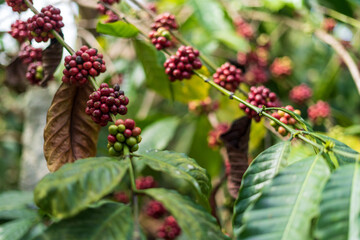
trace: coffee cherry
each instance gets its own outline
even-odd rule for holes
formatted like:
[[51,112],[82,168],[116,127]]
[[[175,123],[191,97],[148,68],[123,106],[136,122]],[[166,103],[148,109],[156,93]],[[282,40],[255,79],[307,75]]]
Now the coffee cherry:
[[151,200],[151,201],[147,203],[145,212],[148,216],[153,218],[158,219],[164,216],[167,212],[167,211],[161,202],[153,200]]
[[245,82],[246,83],[249,85],[263,84],[267,82],[268,80],[268,76],[265,68],[257,66],[258,65],[251,65],[246,72],[244,76]]
[[208,133],[208,139],[207,137],[208,145],[209,147],[214,149],[220,146],[221,146],[222,142],[220,139],[220,136],[224,133],[228,131],[230,127],[229,124],[225,123],[220,123],[212,130]]
[[280,58],[276,58],[270,67],[270,70],[273,76],[276,77],[283,77],[291,75],[292,71],[292,62],[290,58],[286,56]]
[[86,46],[82,46],[79,51],[77,51],[74,55],[65,57],[65,63],[64,61],[65,68],[63,71],[64,77],[63,75],[62,81],[66,83],[74,84],[78,85],[82,85],[88,82],[88,77],[91,76],[95,77],[102,73],[106,71],[105,61],[102,59],[103,55],[97,52],[97,50],[93,48],[89,48]]
[[223,87],[232,92],[235,92],[241,82],[244,81],[241,70],[239,69],[227,62],[227,63],[223,64],[223,65],[215,71],[217,72],[213,74],[213,78],[215,83]]
[[[126,96],[122,95],[125,93],[121,90],[115,91],[114,88],[110,88],[106,83],[101,84],[99,89],[91,94],[87,103],[87,107],[85,111],[88,115],[90,115],[94,122],[98,123],[102,126],[106,126],[109,121],[112,121],[110,114],[114,114],[114,115],[118,114],[125,115],[127,112],[127,108],[128,100]],[[118,126],[110,126],[109,129],[110,134],[116,135],[115,130],[118,132]],[[127,101],[123,101],[123,103],[121,103],[120,99],[125,98]],[[115,88],[120,89],[119,86],[115,86]]]
[[148,36],[150,39],[152,43],[156,48],[158,50],[164,49],[172,46],[173,44],[171,36],[169,32],[169,31],[162,27],[161,27],[156,30],[156,31],[154,30],[150,32]]
[[145,189],[154,188],[158,185],[152,176],[147,176],[145,177],[139,177],[135,180],[136,186],[136,188],[141,190]]
[[239,35],[244,37],[245,38],[250,40],[251,39],[254,37],[254,31],[251,26],[251,25],[241,18],[240,17],[236,19],[234,23],[235,25],[236,31]]
[[118,119],[115,123],[115,125],[113,125],[109,126],[108,144],[109,154],[114,156],[118,156],[123,154],[123,150],[125,146],[126,145],[130,151],[130,152],[134,152],[138,150],[139,146],[138,143],[140,143],[141,139],[139,135],[137,135],[137,137],[132,136],[132,131],[136,130],[140,135],[141,130],[139,127],[135,127],[135,122],[131,119],[126,119],[125,121]]
[[[248,97],[247,102],[260,108],[264,107],[262,106],[269,107],[275,107],[279,106],[278,98],[277,98],[276,94],[272,92],[267,88],[263,86],[255,87],[254,86],[250,88],[250,92],[248,93]],[[249,118],[253,118],[258,122],[260,121],[260,117],[257,113],[257,112],[249,108],[244,104],[240,102],[239,107],[245,111]]]
[[119,192],[115,192],[113,195],[115,201],[126,204],[129,203],[129,198],[127,194],[125,192],[121,191]]
[[332,32],[336,25],[336,21],[332,18],[325,18],[323,21],[322,25],[323,29],[327,32]]
[[22,60],[24,64],[30,64],[31,62],[40,61],[42,60],[42,49],[40,48],[35,48],[31,46],[31,45],[27,43],[23,43],[21,46],[20,53],[19,51],[19,56]]
[[51,33],[51,29],[59,33],[64,25],[62,21],[63,17],[59,14],[61,13],[60,9],[54,7],[50,5],[49,6],[42,8],[40,13],[35,15],[27,20],[27,24],[28,36],[29,39],[35,39],[36,42],[48,41],[48,39],[54,38],[53,34]]
[[39,84],[39,83],[43,78],[43,69],[42,62],[38,61],[39,62],[34,62],[29,65],[27,69],[26,76],[26,77],[30,82],[30,83],[35,85]]
[[289,96],[290,100],[298,104],[302,104],[312,97],[312,89],[305,84],[301,84],[301,85],[296,86],[290,91]]
[[[25,11],[29,8],[28,7],[24,1],[25,0],[6,0],[7,5],[11,7],[14,12],[19,12],[19,13],[23,11]],[[33,3],[32,0],[29,0],[30,3]]]
[[165,240],[170,240],[174,239],[181,234],[181,229],[173,216],[170,216],[166,218],[165,221],[158,231],[157,236],[160,238],[167,239]]
[[[274,117],[283,123],[287,125],[293,126],[298,122],[289,114],[284,112],[284,111],[279,110],[271,114]],[[272,121],[270,123],[271,127],[272,126],[277,130],[280,135],[285,136],[288,134],[287,130],[283,127],[276,124],[276,122]],[[290,105],[289,105],[285,107],[284,108],[295,113],[299,115],[301,115],[301,114],[300,110],[296,110]]]
[[322,123],[324,119],[329,117],[331,113],[331,109],[329,104],[325,102],[320,100],[315,104],[309,107],[308,110],[308,116],[310,120],[316,124],[320,124]]
[[175,16],[170,14],[171,13],[164,13],[160,15],[159,15],[155,18],[155,22],[151,25],[151,28],[156,31],[157,30],[162,27],[163,28],[164,28],[167,30],[174,30],[178,29],[178,24],[176,23]]
[[157,13],[157,7],[155,3],[153,2],[149,2],[148,4],[147,2],[146,8],[153,12],[153,13]]
[[214,101],[209,97],[208,97],[203,100],[197,100],[191,101],[188,103],[188,107],[189,111],[193,112],[198,115],[207,114],[217,110],[219,107],[219,103],[218,101]]
[[193,73],[193,70],[199,69],[203,66],[202,65],[201,61],[198,59],[199,55],[199,51],[198,50],[194,50],[192,47],[188,46],[182,46],[177,50],[176,55],[172,56],[169,59],[168,58],[164,64],[165,69],[165,73],[169,76],[170,81],[181,80],[186,79],[190,79]]
[[21,43],[22,42],[23,42],[27,39],[28,35],[27,27],[27,23],[21,20],[17,20],[12,24],[11,25],[11,29],[9,32],[10,35]]

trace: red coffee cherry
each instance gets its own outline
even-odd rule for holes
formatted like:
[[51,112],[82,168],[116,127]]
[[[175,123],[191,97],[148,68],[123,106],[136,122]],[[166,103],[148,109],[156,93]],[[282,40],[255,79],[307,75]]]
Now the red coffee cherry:
[[[255,87],[254,86],[250,88],[250,92],[248,94],[248,98],[246,101],[251,104],[260,108],[264,107],[262,106],[269,107],[275,107],[279,106],[279,102],[276,94],[272,92],[267,88],[263,86]],[[239,103],[239,107],[245,111],[249,118],[254,118],[254,120],[258,122],[260,121],[260,117],[257,112],[247,107],[243,103]]]
[[63,71],[64,77],[63,75],[62,81],[66,83],[74,84],[78,85],[82,85],[88,82],[88,77],[90,76],[95,77],[106,71],[105,61],[103,59],[103,54],[98,53],[97,49],[93,48],[89,48],[86,46],[82,46],[74,55],[70,56],[70,55],[65,57],[65,63],[64,61],[65,68]]
[[42,49],[40,48],[35,48],[29,44],[27,43],[23,43],[21,46],[20,53],[19,51],[19,56],[22,60],[24,64],[30,64],[31,62],[40,61],[42,60]]
[[244,76],[245,82],[246,83],[249,85],[263,84],[267,82],[268,80],[268,76],[265,68],[255,65],[251,65],[247,70]]
[[28,35],[27,27],[27,23],[21,20],[17,20],[12,24],[11,25],[11,29],[9,32],[10,35],[11,33],[11,36],[20,42],[20,43],[25,41],[27,39]]
[[270,70],[273,76],[278,77],[283,77],[291,75],[292,71],[292,62],[290,58],[286,56],[280,58],[276,58],[270,67]]
[[248,23],[240,17],[236,19],[234,23],[235,24],[236,32],[240,35],[247,39],[252,39],[254,36],[254,31],[249,23]]
[[208,139],[207,137],[208,145],[209,147],[214,149],[214,148],[221,146],[222,142],[220,139],[220,136],[224,133],[228,131],[230,127],[229,124],[225,123],[220,123],[212,130],[208,133]]
[[329,117],[331,113],[331,109],[329,104],[325,102],[320,100],[315,104],[309,107],[308,110],[308,116],[311,121],[317,124],[318,124],[322,123],[324,119]]
[[289,96],[290,100],[298,104],[302,104],[312,97],[312,89],[305,84],[301,84],[301,85],[296,86],[290,91]]
[[223,64],[223,65],[215,71],[217,72],[213,74],[213,78],[215,83],[223,87],[232,92],[235,92],[238,87],[240,83],[244,81],[241,70],[239,69],[227,62],[227,63]]
[[121,191],[119,192],[115,192],[113,195],[113,196],[115,200],[115,201],[126,204],[129,203],[129,197],[125,192]]
[[145,189],[154,188],[158,185],[152,176],[147,176],[145,177],[138,177],[136,180],[136,188],[139,189]]
[[42,62],[38,61],[39,62],[34,62],[29,65],[26,73],[26,77],[30,82],[31,84],[35,85],[39,84],[39,83],[43,78],[43,69]]
[[175,19],[175,16],[170,14],[171,13],[164,13],[160,15],[159,15],[155,18],[155,22],[151,25],[151,28],[156,31],[157,29],[161,28],[161,27],[166,29],[167,30],[174,30],[178,29],[178,25]]
[[198,57],[199,57],[199,52],[198,50],[194,50],[192,47],[188,46],[182,46],[177,50],[176,55],[172,56],[168,59],[166,61],[164,64],[165,69],[165,73],[169,76],[170,81],[181,80],[186,79],[190,79],[193,73],[193,70],[200,69],[202,66],[202,64]]
[[[273,113],[272,112],[272,116],[279,120],[283,123],[287,125],[294,126],[297,122],[291,115],[283,111],[279,110]],[[286,136],[288,133],[286,129],[284,127],[277,125],[277,123],[273,121],[271,121],[270,124],[272,126],[278,131],[278,133],[284,136]],[[289,105],[285,107],[284,108],[295,113],[299,115],[301,115],[301,111],[297,109],[296,110],[290,105]]]
[[167,212],[167,211],[161,202],[153,200],[146,205],[146,210],[145,210],[147,215],[153,218],[158,219],[164,216]]
[[166,218],[165,221],[158,231],[158,237],[161,238],[168,240],[170,240],[174,239],[181,234],[181,229],[173,216],[170,216]]
[[332,18],[325,18],[323,21],[322,26],[324,30],[328,32],[332,32],[336,25],[336,21]]
[[164,28],[160,27],[162,28],[158,28],[156,31],[154,30],[151,31],[148,36],[150,39],[152,43],[156,48],[158,50],[159,50],[171,47],[173,44],[171,36],[169,32],[169,31]]
[[62,16],[59,14],[61,13],[60,9],[56,8],[51,5],[42,8],[40,13],[35,15],[27,20],[28,38],[31,39],[35,39],[36,42],[49,41],[47,40],[55,37],[53,35],[50,30],[54,30],[59,33],[64,25],[62,21]]
[[[23,11],[25,11],[29,8],[28,7],[24,1],[25,0],[6,0],[7,5],[11,7],[14,12],[19,12],[19,13]],[[32,0],[30,0],[28,1],[32,3]]]

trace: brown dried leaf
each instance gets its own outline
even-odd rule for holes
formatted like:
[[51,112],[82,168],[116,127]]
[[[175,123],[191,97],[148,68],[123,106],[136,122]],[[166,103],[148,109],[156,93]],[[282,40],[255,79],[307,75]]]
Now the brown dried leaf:
[[230,128],[226,133],[222,134],[220,138],[224,143],[226,148],[230,166],[230,172],[228,178],[228,188],[229,192],[232,197],[237,198],[242,178],[243,175],[248,167],[248,146],[249,138],[251,123],[251,119],[245,116],[239,119],[235,120],[232,124]]
[[90,93],[93,91],[90,85],[79,87],[62,83],[54,97],[53,101],[48,111],[47,119],[47,123],[44,130],[44,154],[47,161],[47,165],[50,171],[53,172],[59,169],[64,163],[73,162],[79,159],[95,156],[97,142],[100,126],[94,123],[90,117],[85,114],[86,102]]
[[42,86],[46,86],[47,82],[53,78],[53,75],[61,61],[63,52],[63,46],[54,38],[53,40],[52,38],[50,45],[43,51],[42,56],[42,60],[44,72],[44,76],[43,79],[40,84]]
[[23,63],[21,59],[17,56],[6,68],[6,72],[5,85],[17,92],[20,93],[25,92],[29,84],[26,78],[27,65]]

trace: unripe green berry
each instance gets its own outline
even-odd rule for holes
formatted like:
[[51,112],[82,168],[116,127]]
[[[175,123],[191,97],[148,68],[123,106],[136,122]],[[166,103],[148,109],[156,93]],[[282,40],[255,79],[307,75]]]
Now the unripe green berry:
[[169,40],[171,40],[171,36],[169,32],[167,31],[163,31],[161,34],[162,36]]
[[142,139],[143,138],[139,135],[136,137],[137,143],[140,143]]
[[119,152],[123,149],[123,145],[119,142],[116,142],[113,147],[114,147],[114,149],[118,152]]
[[117,136],[116,137],[117,141],[122,142],[126,141],[125,140],[125,136],[123,134],[119,133],[115,135]]
[[132,152],[134,152],[138,150],[139,149],[139,145],[137,144],[136,144],[132,146],[130,150]]
[[272,119],[270,122],[270,124],[273,128],[274,127],[277,125]]
[[121,133],[124,132],[126,128],[125,125],[121,124],[117,126],[118,133],[119,132]]
[[108,143],[107,146],[108,149],[112,147],[114,145],[112,143]]
[[137,145],[137,141],[135,137],[130,137],[126,140],[126,144],[131,147],[135,145],[136,143]]
[[117,156],[119,153],[113,148],[115,147],[110,147],[108,151],[111,156]]
[[111,125],[111,127],[110,125],[108,129],[110,134],[112,135],[116,135],[118,131],[118,127],[115,125]]

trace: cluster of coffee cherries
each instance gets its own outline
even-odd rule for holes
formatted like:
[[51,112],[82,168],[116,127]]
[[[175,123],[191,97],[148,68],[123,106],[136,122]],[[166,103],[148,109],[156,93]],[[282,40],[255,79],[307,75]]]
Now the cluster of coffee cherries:
[[291,91],[289,92],[289,96],[290,100],[297,104],[302,104],[312,97],[312,89],[308,86],[305,84],[300,84],[300,85],[293,87]]
[[135,121],[131,119],[121,120],[123,119],[117,119],[114,125],[109,126],[108,145],[107,147],[110,155],[115,156],[119,156],[123,154],[123,151],[126,145],[130,152],[136,152],[139,148],[139,144],[142,139],[140,135],[141,133],[141,129],[135,126]]
[[20,53],[19,51],[19,56],[24,64],[29,64],[32,62],[37,61],[41,61],[42,59],[42,49],[40,48],[36,48],[27,43],[23,43],[21,46]]
[[12,24],[11,25],[11,29],[9,32],[10,35],[21,43],[25,41],[27,39],[28,35],[27,27],[27,23],[21,20],[17,20]]
[[114,200],[118,202],[126,204],[129,203],[129,196],[123,191],[118,191],[120,192],[115,192],[113,195]]
[[157,183],[152,176],[141,176],[143,177],[139,177],[135,180],[136,188],[138,189],[145,190],[143,189],[155,188],[157,185]]
[[244,19],[240,18],[237,18],[234,23],[236,30],[236,31],[239,35],[244,37],[245,38],[250,40],[251,39],[254,37],[254,31],[249,23],[247,23]]
[[125,115],[127,112],[127,106],[130,100],[124,95],[124,91],[120,90],[120,87],[117,83],[112,89],[107,83],[102,83],[99,89],[91,94],[90,93],[89,99],[87,102],[86,114],[90,115],[93,121],[101,125],[102,126],[106,126],[109,121],[112,121],[110,114],[115,114]]
[[[272,92],[267,88],[263,86],[256,87],[254,86],[250,88],[250,92],[248,93],[248,97],[246,101],[251,104],[260,108],[264,107],[262,106],[269,107],[277,107],[279,106],[279,102],[276,94]],[[249,118],[254,118],[255,121],[258,122],[260,121],[260,117],[257,112],[251,109],[244,104],[240,102],[239,107],[245,111]]]
[[[6,0],[7,5],[11,7],[14,12],[20,12],[25,11],[29,8],[28,7],[26,4],[24,0]],[[29,0],[30,3],[32,3],[32,0]]]
[[43,69],[42,62],[38,61],[37,62],[33,62],[29,64],[26,74],[26,78],[30,81],[30,83],[35,85],[39,83],[43,78]]
[[238,88],[240,83],[244,81],[242,74],[242,71],[234,66],[227,62],[226,62],[219,68],[216,71],[213,75],[213,79],[215,83],[228,90],[232,92],[235,92],[237,88]]
[[66,83],[81,85],[87,83],[89,75],[90,76],[94,77],[106,71],[105,61],[103,59],[103,55],[94,48],[90,48],[86,46],[82,46],[79,51],[77,51],[74,55],[65,57],[65,63],[64,61],[65,68],[63,71],[64,77],[63,75],[62,81]]
[[324,119],[329,117],[331,113],[331,109],[329,104],[326,102],[320,100],[315,104],[309,107],[307,111],[308,112],[308,116],[311,121],[317,124],[318,124],[322,123]]
[[166,61],[164,64],[165,69],[165,73],[169,76],[170,81],[181,80],[186,79],[190,79],[193,73],[193,70],[200,69],[202,66],[202,64],[198,57],[199,57],[199,52],[198,50],[194,50],[191,46],[182,46],[177,50],[176,55],[172,56],[168,59]]
[[62,16],[60,15],[61,11],[57,8],[51,5],[41,8],[41,13],[35,15],[27,20],[27,25],[28,35],[29,39],[35,39],[36,42],[49,41],[47,40],[55,37],[53,35],[50,30],[54,30],[59,33],[64,25],[62,21]]
[[[294,126],[297,122],[295,118],[291,117],[291,115],[283,111],[279,110],[275,112],[271,115],[283,123],[287,125],[289,125]],[[270,125],[274,127],[280,135],[285,136],[288,134],[287,130],[283,127],[278,125],[276,122],[272,121],[271,120]],[[297,109],[296,110],[290,105],[287,106],[283,108],[286,109],[295,113],[299,115],[301,115],[301,111]]]
[[163,224],[158,231],[158,237],[161,238],[168,240],[170,240],[174,239],[181,234],[181,229],[178,224],[176,220],[173,216],[170,216],[166,218]]
[[120,19],[119,16],[112,11],[107,9],[106,8],[102,3],[109,4],[107,5],[112,5],[116,3],[119,3],[119,0],[102,0],[98,3],[97,8],[97,9],[101,14],[109,16],[108,17],[108,19],[104,22],[108,23],[115,22],[119,20]]
[[292,62],[290,58],[286,56],[280,58],[276,58],[273,62],[270,67],[270,70],[273,76],[276,77],[283,77],[291,75],[292,71]]
[[173,45],[172,38],[170,32],[166,29],[162,27],[161,27],[156,30],[152,30],[149,34],[148,36],[153,44],[157,50],[159,50],[171,47]]
[[151,24],[151,28],[156,31],[157,29],[161,28],[161,27],[166,29],[167,30],[174,30],[178,29],[178,25],[175,19],[175,16],[169,13],[164,13],[160,15],[159,15],[155,18],[155,22]]
[[191,101],[188,103],[188,107],[189,111],[193,112],[198,115],[207,114],[211,112],[216,111],[219,107],[219,103],[218,101],[214,101],[209,97],[207,97],[203,100],[195,100]]
[[158,219],[164,216],[167,212],[166,208],[165,208],[161,202],[154,200],[152,200],[147,203],[145,211],[148,216],[153,218]]
[[222,142],[220,139],[220,136],[229,130],[230,127],[229,124],[225,123],[220,123],[212,130],[208,133],[208,139],[207,137],[208,145],[209,147],[214,149],[220,146],[221,146]]

